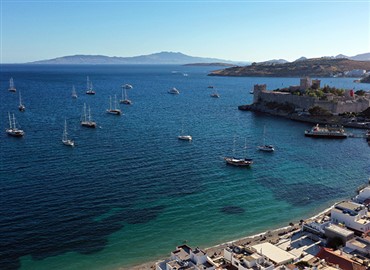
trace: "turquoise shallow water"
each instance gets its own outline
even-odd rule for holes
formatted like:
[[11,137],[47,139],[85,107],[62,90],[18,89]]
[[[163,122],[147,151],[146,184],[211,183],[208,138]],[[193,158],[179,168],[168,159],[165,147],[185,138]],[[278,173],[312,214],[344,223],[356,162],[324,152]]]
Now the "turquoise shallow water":
[[[14,112],[26,135],[23,139],[8,138],[4,131],[0,135],[0,180],[2,184],[0,191],[0,269],[117,269],[167,256],[172,249],[186,240],[189,245],[205,247],[287,224],[312,215],[336,201],[354,195],[356,187],[367,182],[370,170],[370,149],[364,140],[356,138],[341,140],[323,140],[304,137],[303,133],[310,125],[261,114],[239,111],[237,105],[251,103],[253,97],[249,93],[254,83],[267,83],[269,89],[298,84],[299,78],[226,78],[205,76],[211,67],[158,66],[1,66],[0,123],[3,130],[7,125],[7,111]],[[125,115],[117,117],[104,113],[109,105],[109,95],[121,95],[120,85],[128,82],[135,87],[128,93],[134,104],[130,106],[120,105]],[[236,142],[236,153],[241,155],[245,152],[256,162],[249,170],[225,166],[222,156],[232,154],[234,137]],[[85,129],[78,125],[84,102],[91,106],[92,114],[100,127],[95,130]],[[323,78],[322,82],[338,87],[359,89],[366,86],[352,83],[353,79]],[[7,91],[9,77],[14,77],[16,88],[20,90],[27,110],[23,113],[17,111],[18,95]],[[77,145],[73,150],[61,145],[64,118],[67,118],[69,131]],[[266,126],[266,141],[275,144],[277,150],[273,154],[257,152],[256,146],[262,143],[263,127]],[[97,94],[89,97],[84,94],[86,75],[93,81]],[[192,143],[176,140],[182,126],[194,138]],[[213,85],[221,95],[220,99],[211,98],[207,85]],[[76,100],[71,100],[71,91],[73,83],[80,97]],[[180,89],[180,95],[168,95],[167,90],[173,87]],[[351,130],[354,134],[364,132],[359,130]]]

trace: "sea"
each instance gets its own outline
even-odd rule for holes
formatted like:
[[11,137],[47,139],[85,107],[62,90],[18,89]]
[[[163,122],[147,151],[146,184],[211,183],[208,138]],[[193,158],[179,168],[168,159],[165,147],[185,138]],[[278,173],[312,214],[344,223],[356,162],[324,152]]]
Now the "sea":
[[[368,182],[370,173],[370,148],[363,137],[365,130],[348,129],[356,137],[339,140],[307,138],[303,133],[313,125],[264,114],[237,110],[239,105],[252,103],[253,97],[250,93],[254,84],[266,83],[269,90],[299,84],[299,78],[209,77],[208,72],[223,67],[166,65],[74,65],[1,65],[0,81],[0,269],[21,270],[75,270],[114,270],[168,257],[175,247],[183,244],[203,248],[280,227],[314,215],[338,201],[353,197],[358,187]],[[120,116],[106,114],[110,97],[121,99],[123,83],[134,86],[127,93],[132,105],[118,104],[124,114]],[[321,83],[340,88],[369,91],[370,85],[353,83],[353,78],[321,78]],[[251,157],[255,163],[249,168],[239,168],[226,165],[222,157],[231,155]],[[8,137],[4,130],[9,126],[8,113],[15,115],[17,125],[26,132],[23,138]],[[91,107],[91,117],[98,125],[95,130],[80,126],[84,104]],[[66,119],[69,137],[75,141],[75,148],[63,145],[61,140]],[[274,153],[259,152],[256,147],[264,142],[275,145]],[[87,75],[93,84],[96,95],[85,95]],[[9,80],[12,76],[17,92],[8,92]],[[180,134],[193,136],[192,142],[177,140]],[[18,111],[19,93],[26,108],[25,112]],[[167,91],[175,86],[180,91],[180,95],[171,95]],[[74,85],[79,98],[72,100],[71,93]],[[220,98],[209,97],[215,90],[220,94]]]

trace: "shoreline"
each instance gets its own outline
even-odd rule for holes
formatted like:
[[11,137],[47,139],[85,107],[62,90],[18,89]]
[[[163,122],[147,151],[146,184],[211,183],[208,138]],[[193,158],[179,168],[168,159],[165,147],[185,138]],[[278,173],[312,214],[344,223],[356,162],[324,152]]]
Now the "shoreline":
[[365,124],[356,122],[347,122],[343,120],[347,119],[345,117],[337,116],[314,117],[310,116],[300,115],[297,113],[291,113],[279,111],[268,109],[261,105],[255,104],[251,104],[249,105],[242,105],[238,106],[238,109],[244,111],[250,111],[269,114],[275,116],[277,116],[296,121],[308,123],[319,124],[339,124],[343,126],[348,128],[365,129],[370,129],[370,123]]
[[[209,257],[221,256],[223,249],[231,244],[242,245],[248,244],[249,245],[253,245],[259,243],[267,242],[274,243],[283,238],[287,238],[293,234],[301,229],[302,222],[298,222],[293,224],[293,226],[290,225],[270,230],[263,231],[263,232],[251,235],[246,236],[233,240],[214,245],[203,249]],[[168,256],[158,260],[146,262],[141,264],[128,267],[121,267],[116,270],[151,270],[155,269],[155,264],[159,261],[169,258],[170,254]],[[327,215],[337,202],[330,206],[326,208],[313,216],[303,219],[303,223],[315,220],[319,218],[322,218]]]

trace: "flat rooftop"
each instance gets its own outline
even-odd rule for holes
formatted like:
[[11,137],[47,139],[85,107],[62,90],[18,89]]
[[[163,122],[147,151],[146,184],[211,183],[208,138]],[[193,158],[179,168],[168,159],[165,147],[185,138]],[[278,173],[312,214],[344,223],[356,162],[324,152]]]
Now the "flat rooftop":
[[283,264],[288,262],[292,260],[296,257],[292,254],[283,250],[280,248],[270,243],[266,242],[267,243],[263,243],[252,246],[254,248],[259,252],[261,253],[277,264]]
[[341,202],[335,205],[335,208],[343,210],[348,210],[352,211],[357,212],[363,209],[363,206],[360,204],[350,201],[344,201],[346,202]]
[[328,230],[336,233],[342,235],[340,236],[348,237],[354,234],[354,232],[352,231],[337,225],[333,224],[330,225],[325,228],[325,230]]

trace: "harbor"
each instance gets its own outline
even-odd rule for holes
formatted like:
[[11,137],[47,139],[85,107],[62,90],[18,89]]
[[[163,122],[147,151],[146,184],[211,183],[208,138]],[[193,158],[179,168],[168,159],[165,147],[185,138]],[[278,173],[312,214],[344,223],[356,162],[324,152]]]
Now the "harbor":
[[[1,261],[12,269],[68,269],[91,270],[129,268],[147,262],[165,258],[178,246],[185,244],[202,249],[289,225],[299,223],[299,219],[312,216],[339,201],[353,196],[354,188],[368,178],[368,159],[370,151],[365,139],[328,140],[304,137],[304,131],[318,124],[299,122],[266,114],[258,114],[237,110],[239,104],[252,102],[253,97],[249,92],[254,84],[267,82],[272,88],[295,83],[296,78],[236,78],[206,77],[211,67],[162,66],[130,66],[58,67],[12,65],[4,67],[1,80],[6,87],[0,93],[1,124],[4,129],[8,127],[8,112],[14,113],[17,124],[26,134],[21,138],[12,138],[4,132],[0,133],[1,160],[0,175],[3,185],[1,201],[8,206],[2,210],[0,231],[4,241],[7,260]],[[119,117],[108,114],[109,96],[121,99],[122,87],[126,82],[135,87],[127,91],[132,105],[120,104],[123,114]],[[228,166],[223,158],[232,155],[234,147],[236,157],[248,156],[254,163],[248,168]],[[66,119],[68,138],[75,142],[75,147],[66,147],[61,141]],[[332,84],[349,88],[354,86],[351,79],[337,78]],[[86,74],[94,83],[95,95],[86,95]],[[276,150],[271,153],[258,150],[265,137],[265,144],[272,144]],[[20,90],[26,109],[23,113],[18,111]],[[14,79],[16,93],[8,92],[9,77]],[[85,120],[95,122],[95,128],[87,128],[81,125]],[[191,142],[177,139],[179,135],[192,135]],[[180,91],[179,95],[168,94],[168,90],[175,87]],[[358,129],[346,128],[349,133],[365,132]],[[217,88],[220,98],[209,97]],[[70,96],[73,84],[78,98]],[[180,74],[172,74],[171,70],[178,70]],[[308,191],[302,196],[302,190]]]

